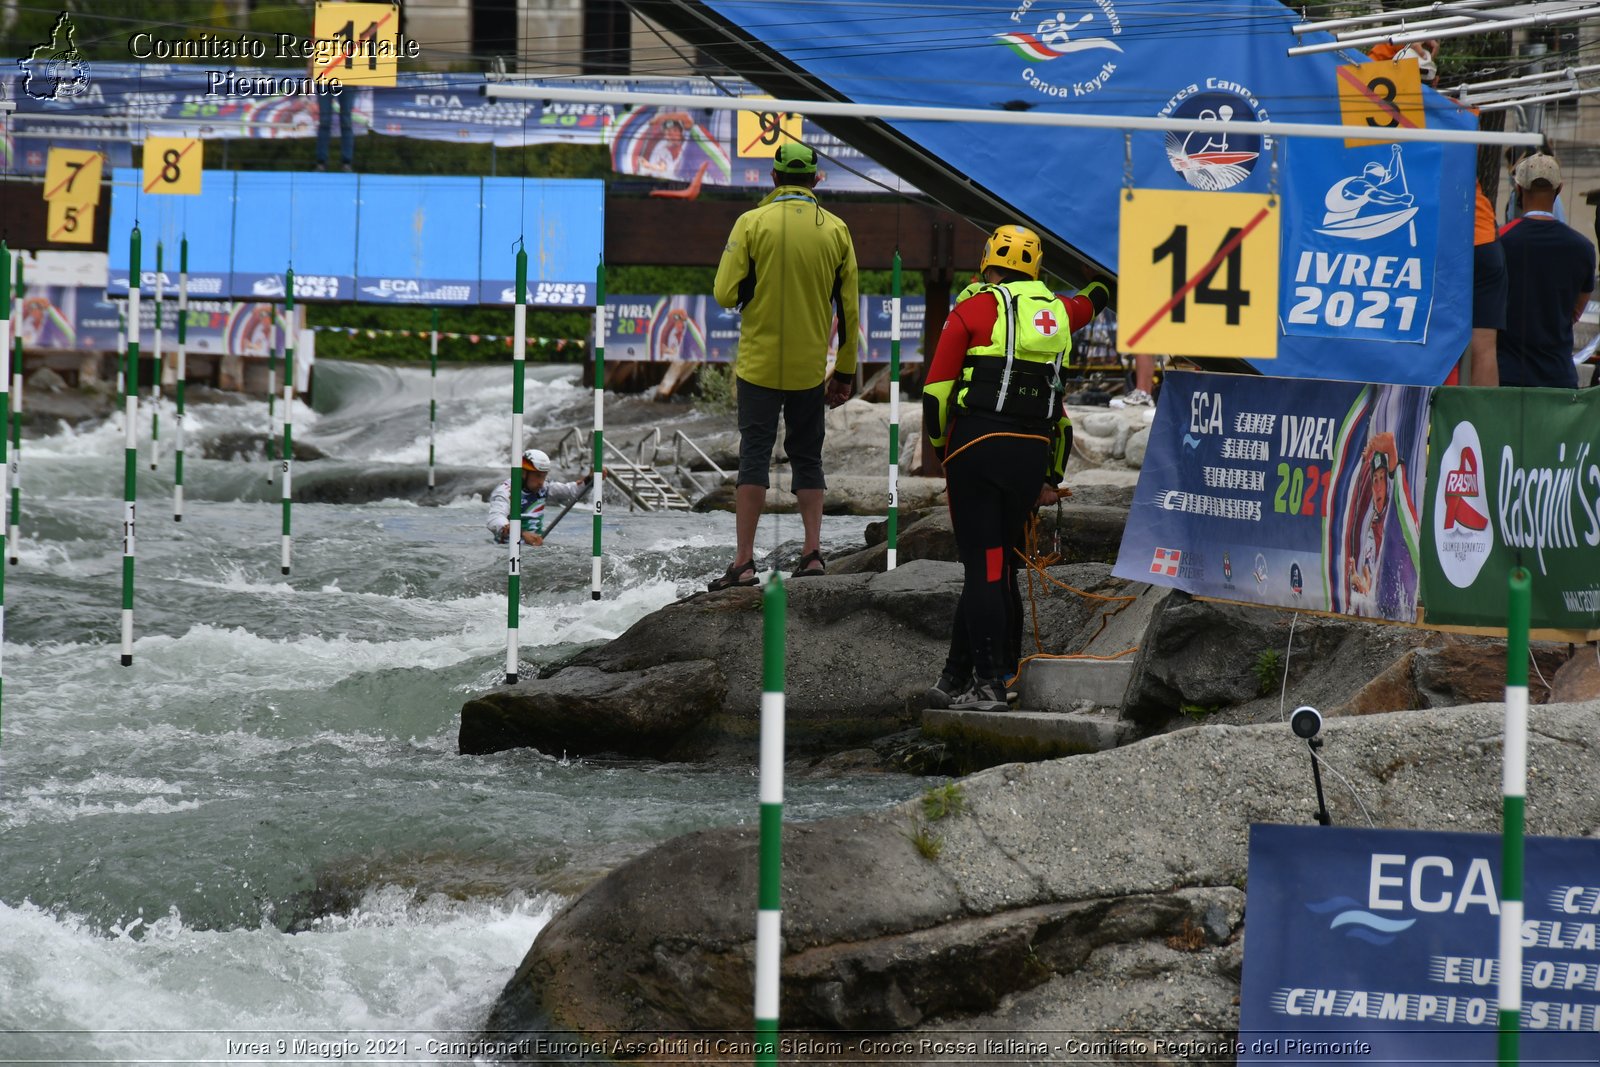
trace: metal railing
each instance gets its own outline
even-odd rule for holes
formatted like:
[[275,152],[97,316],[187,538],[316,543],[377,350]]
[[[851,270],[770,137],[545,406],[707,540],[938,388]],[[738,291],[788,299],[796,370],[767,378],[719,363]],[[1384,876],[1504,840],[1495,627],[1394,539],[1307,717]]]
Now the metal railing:
[[[609,437],[605,442],[606,455],[627,473],[626,485],[621,475],[615,481],[630,499],[630,507],[635,504],[648,510],[665,505],[665,496],[647,483],[650,473],[664,478],[657,468],[663,450],[662,433],[658,426],[631,444],[620,444]],[[670,466],[679,478],[690,485],[697,496],[704,496],[726,480],[727,472],[718,464],[691,438],[681,430],[675,430],[670,439],[672,447]],[[558,440],[555,450],[557,461],[564,467],[575,467],[587,462],[590,428],[573,425]],[[683,462],[685,446],[715,473],[709,485]],[[631,459],[624,449],[632,449],[633,455]]]

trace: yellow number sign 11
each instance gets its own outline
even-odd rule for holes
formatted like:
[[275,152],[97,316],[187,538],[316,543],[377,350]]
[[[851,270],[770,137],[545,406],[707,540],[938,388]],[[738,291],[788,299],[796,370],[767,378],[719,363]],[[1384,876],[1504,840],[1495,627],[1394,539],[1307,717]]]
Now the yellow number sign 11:
[[1119,248],[1118,347],[1123,352],[1262,359],[1277,358],[1280,211],[1275,197],[1259,194],[1136,189],[1123,193]]
[[346,86],[395,86],[398,63],[399,7],[393,4],[335,2],[317,2],[314,15],[312,73],[314,77],[337,81]]

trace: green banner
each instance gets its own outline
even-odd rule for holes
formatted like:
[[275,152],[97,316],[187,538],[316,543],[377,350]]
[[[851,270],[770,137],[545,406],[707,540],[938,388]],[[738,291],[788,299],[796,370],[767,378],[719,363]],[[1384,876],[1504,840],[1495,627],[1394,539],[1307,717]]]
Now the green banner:
[[1507,615],[1507,574],[1518,565],[1532,573],[1532,628],[1591,632],[1600,627],[1600,394],[1600,390],[1442,388],[1433,392],[1422,581],[1427,623],[1505,628]]

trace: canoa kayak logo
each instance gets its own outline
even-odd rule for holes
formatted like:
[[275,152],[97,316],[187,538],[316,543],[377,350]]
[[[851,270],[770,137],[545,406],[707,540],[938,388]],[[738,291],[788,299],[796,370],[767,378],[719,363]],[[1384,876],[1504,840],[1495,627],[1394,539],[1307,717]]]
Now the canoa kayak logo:
[[[1036,0],[1023,0],[1010,14],[1010,28],[992,36],[1028,64],[1021,72],[1022,80],[1039,94],[1067,98],[1083,97],[1104,88],[1118,68],[1113,57],[1124,51],[1113,38],[1121,34],[1122,26],[1111,0],[1057,4],[1043,7],[1044,17],[1029,13]],[[1049,81],[1041,76],[1041,64],[1071,57],[1078,61],[1063,65],[1060,75]]]
[[1474,424],[1464,421],[1457,424],[1441,460],[1438,483],[1435,489],[1433,534],[1440,566],[1446,577],[1456,588],[1469,588],[1475,581],[1494,548],[1495,536],[1483,473],[1483,450]]
[[1249,88],[1233,80],[1213,76],[1190,84],[1175,93],[1157,115],[1164,118],[1192,119],[1236,125],[1238,130],[1170,132],[1165,135],[1165,150],[1171,167],[1190,187],[1204,191],[1223,191],[1243,182],[1254,170],[1263,152],[1272,150],[1272,140],[1252,131],[1252,125],[1267,119],[1266,109]]

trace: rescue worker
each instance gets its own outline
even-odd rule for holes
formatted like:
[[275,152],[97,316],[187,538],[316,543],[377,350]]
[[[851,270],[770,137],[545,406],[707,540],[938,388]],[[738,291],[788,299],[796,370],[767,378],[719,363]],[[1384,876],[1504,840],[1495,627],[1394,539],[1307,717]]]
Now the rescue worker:
[[983,284],[960,300],[945,322],[923,391],[924,423],[931,442],[942,450],[949,506],[964,577],[945,668],[927,696],[930,706],[992,711],[1007,709],[1006,680],[1017,673],[1020,620],[1013,547],[1023,543],[1023,526],[1036,501],[1058,485],[1064,473],[1070,439],[1070,420],[1063,409],[1060,370],[1070,351],[1072,335],[1106,307],[1111,297],[1105,284],[1094,282],[1072,297],[1060,297],[1039,279],[1043,249],[1037,233],[1019,225],[1002,225],[988,237],[979,269]]
[[[593,481],[592,472],[579,482],[551,482],[546,480],[553,463],[546,453],[536,448],[523,452],[521,463],[521,539],[527,546],[543,545],[543,535],[547,527],[545,519],[546,503],[561,505],[576,501]],[[510,483],[509,479],[500,482],[490,496],[486,525],[498,544],[506,544],[512,528],[510,516]]]

